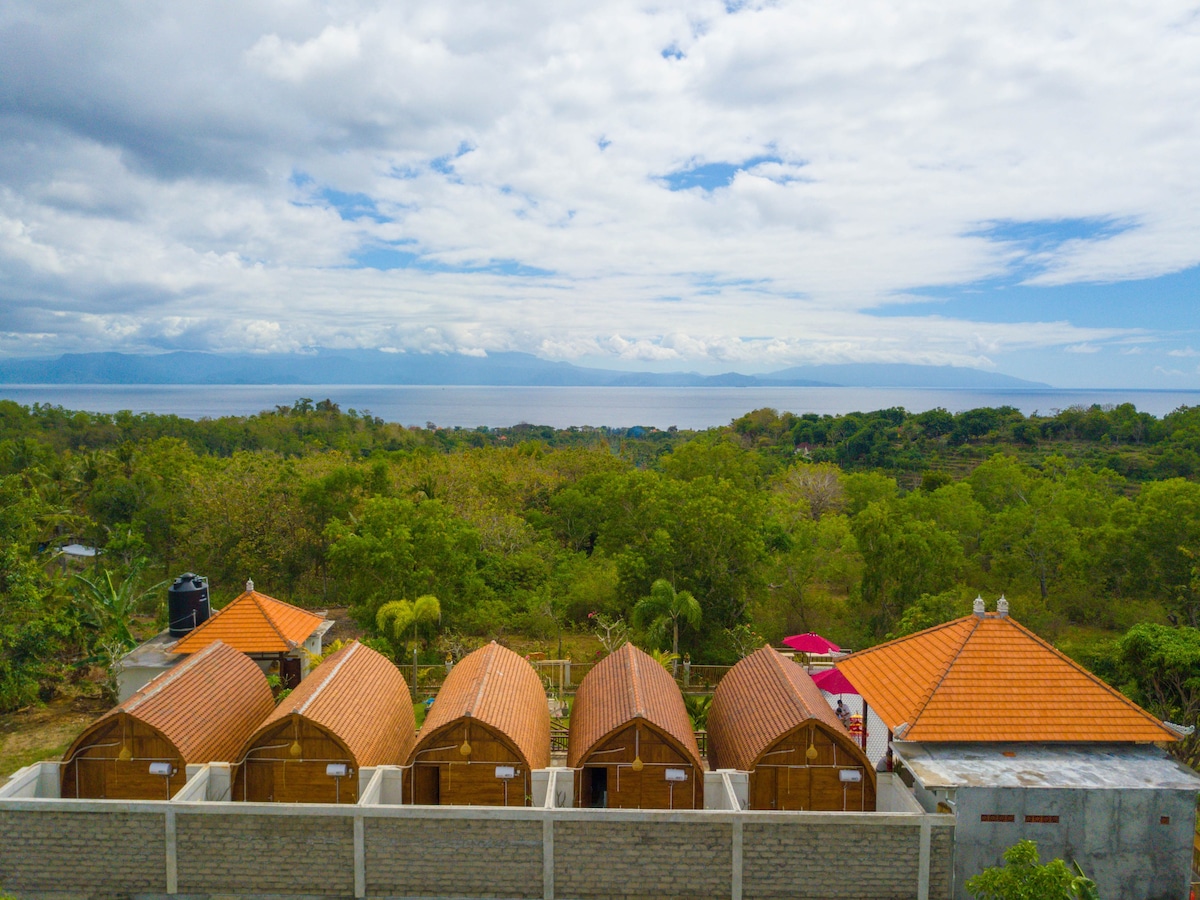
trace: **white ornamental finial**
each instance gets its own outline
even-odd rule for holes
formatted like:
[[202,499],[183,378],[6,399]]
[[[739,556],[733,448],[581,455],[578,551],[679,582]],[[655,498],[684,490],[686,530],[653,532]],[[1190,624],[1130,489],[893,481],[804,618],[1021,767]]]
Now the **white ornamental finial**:
[[1000,617],[1007,617],[1009,612],[1009,603],[1003,594],[1002,595],[997,602],[997,612]]
[[254,584],[252,580],[248,579],[246,583],[246,592],[254,592]]
[[973,611],[975,615],[982,617],[985,613],[985,603],[980,595],[973,602]]

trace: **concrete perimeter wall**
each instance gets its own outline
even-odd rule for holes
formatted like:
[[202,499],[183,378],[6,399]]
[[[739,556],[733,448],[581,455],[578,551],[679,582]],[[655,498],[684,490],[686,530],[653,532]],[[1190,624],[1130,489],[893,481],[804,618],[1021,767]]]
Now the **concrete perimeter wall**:
[[0,889],[29,900],[189,897],[430,898],[537,898],[575,900],[662,898],[765,900],[801,895],[864,900],[950,898],[953,817],[926,813],[782,813],[721,810],[653,811],[532,808],[469,808],[374,805],[347,806],[250,804],[188,800],[133,802],[15,798],[0,800]]

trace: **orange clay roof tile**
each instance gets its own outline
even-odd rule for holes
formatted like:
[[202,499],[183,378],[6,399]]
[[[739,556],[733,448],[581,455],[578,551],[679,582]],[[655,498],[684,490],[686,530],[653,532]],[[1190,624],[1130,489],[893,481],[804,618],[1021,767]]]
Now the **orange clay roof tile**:
[[244,744],[246,750],[282,720],[293,715],[300,716],[337,738],[353,755],[358,766],[400,765],[406,760],[415,740],[415,719],[407,683],[395,665],[381,654],[358,642],[352,642],[329,656],[285,699]]
[[664,667],[631,643],[625,643],[591,669],[580,684],[572,708],[567,765],[576,769],[597,744],[609,735],[637,719],[642,719],[673,740],[698,769],[703,769],[691,722],[678,685]]
[[780,738],[804,723],[817,720],[850,743],[852,739],[812,679],[803,668],[770,647],[764,647],[739,661],[721,680],[714,694],[708,717],[709,755],[713,767],[753,770],[760,756]]
[[193,654],[217,639],[247,654],[287,653],[303,643],[323,621],[322,616],[249,589],[217,612],[212,617],[175,643],[171,652]]
[[891,730],[907,725],[901,737],[911,741],[1157,742],[1177,740],[1177,736],[1140,707],[1009,617],[991,613],[982,616],[972,615],[854,654],[836,664]]
[[417,741],[417,746],[443,728],[462,718],[474,718],[509,738],[532,770],[544,768],[550,763],[550,716],[544,687],[539,677],[527,660],[493,641],[463,658],[450,671],[426,717]]
[[[219,641],[211,644],[154,679],[122,703],[101,717],[75,741],[80,747],[96,727],[121,714],[126,714],[155,729],[173,744],[186,763],[230,762],[234,760],[244,741],[274,709],[274,700],[265,676],[257,664],[244,654]],[[64,758],[69,759],[76,748],[72,746]]]

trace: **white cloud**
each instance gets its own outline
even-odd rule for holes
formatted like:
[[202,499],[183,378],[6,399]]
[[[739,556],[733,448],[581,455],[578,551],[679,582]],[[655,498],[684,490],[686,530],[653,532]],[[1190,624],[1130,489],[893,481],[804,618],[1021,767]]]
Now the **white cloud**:
[[1182,349],[1169,350],[1167,355],[1173,357],[1191,357],[1200,356],[1200,352],[1189,346]]
[[[82,9],[68,19],[33,1],[6,4],[0,22],[0,331],[38,336],[29,349],[147,349],[181,345],[258,351],[327,345],[479,353],[518,349],[559,357],[766,368],[805,362],[907,361],[995,367],[1013,352],[1051,347],[1080,355],[1150,337],[1125,323],[1103,328],[1071,324],[1070,311],[982,316],[993,322],[901,312],[926,289],[982,281],[1019,268],[1034,285],[1154,276],[1200,263],[1200,37],[1189,3],[1170,0],[1149,7],[1029,2],[983,8],[916,2],[903,9],[875,0],[848,10],[812,2],[748,5],[730,16],[721,2],[684,0],[650,8],[627,0],[404,5],[247,2],[234,7]],[[1128,231],[1029,250],[979,236],[986,223],[1063,219],[1132,222]],[[758,160],[715,189],[667,190],[663,177],[675,171]],[[409,260],[409,269],[356,269],[355,259]]]

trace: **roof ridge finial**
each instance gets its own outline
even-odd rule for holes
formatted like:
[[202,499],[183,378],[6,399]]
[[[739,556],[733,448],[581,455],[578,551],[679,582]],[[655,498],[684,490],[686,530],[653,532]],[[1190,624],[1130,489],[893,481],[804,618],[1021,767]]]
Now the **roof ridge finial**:
[[246,583],[246,592],[254,592],[254,584],[252,579],[248,579]]
[[996,609],[998,616],[1005,619],[1009,613],[1009,603],[1003,594],[998,598]]
[[981,596],[977,596],[973,603],[973,614],[982,618],[985,614],[985,603]]

